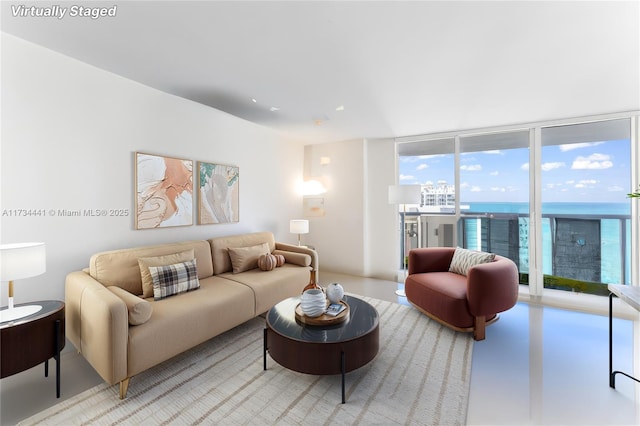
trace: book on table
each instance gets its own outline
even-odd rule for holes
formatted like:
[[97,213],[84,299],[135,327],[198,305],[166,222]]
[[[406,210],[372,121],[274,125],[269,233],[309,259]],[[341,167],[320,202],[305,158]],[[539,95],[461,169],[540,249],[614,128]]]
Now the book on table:
[[328,307],[325,313],[327,315],[332,316],[336,316],[346,309],[346,305],[345,305],[341,303],[331,303]]

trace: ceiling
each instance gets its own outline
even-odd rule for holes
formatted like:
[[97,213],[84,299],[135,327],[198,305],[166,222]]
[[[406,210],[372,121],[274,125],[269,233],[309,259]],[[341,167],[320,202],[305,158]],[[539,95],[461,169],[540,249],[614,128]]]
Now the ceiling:
[[188,1],[31,2],[39,7],[117,6],[116,16],[96,19],[68,16],[61,19],[13,15],[19,2],[2,1],[2,31],[168,93],[189,99],[274,129],[301,143],[320,143],[362,138],[384,138],[488,127],[640,109],[640,7],[637,1],[502,2],[422,1],[255,1]]

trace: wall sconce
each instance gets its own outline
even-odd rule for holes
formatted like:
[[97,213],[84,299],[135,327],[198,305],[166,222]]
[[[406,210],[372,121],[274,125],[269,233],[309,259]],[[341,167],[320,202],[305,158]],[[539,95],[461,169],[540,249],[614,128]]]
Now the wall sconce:
[[313,195],[317,195],[321,194],[326,193],[326,189],[319,180],[305,180],[302,185],[302,196]]

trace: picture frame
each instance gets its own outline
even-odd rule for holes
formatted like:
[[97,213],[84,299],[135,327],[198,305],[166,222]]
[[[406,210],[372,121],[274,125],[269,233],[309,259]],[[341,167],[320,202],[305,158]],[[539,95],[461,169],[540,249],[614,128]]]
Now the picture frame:
[[202,225],[209,224],[215,224],[234,223],[239,222],[239,167],[233,165],[229,165],[205,162],[198,162],[198,224]]
[[303,209],[305,217],[321,217],[325,215],[325,206],[323,197],[310,197],[303,199]]
[[178,226],[188,226],[193,225],[193,161],[174,157],[137,152],[135,152],[135,191],[136,195],[135,206],[135,229],[139,230]]

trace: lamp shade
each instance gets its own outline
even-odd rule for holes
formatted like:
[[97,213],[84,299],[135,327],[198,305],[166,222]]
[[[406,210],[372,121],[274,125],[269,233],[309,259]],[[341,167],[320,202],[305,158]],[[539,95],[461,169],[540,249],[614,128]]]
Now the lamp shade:
[[421,189],[421,185],[390,185],[388,193],[388,200],[389,204],[420,204]]
[[0,281],[11,281],[40,275],[46,271],[46,256],[45,243],[19,243],[17,244],[8,244],[0,245]]
[[309,232],[309,221],[307,220],[291,220],[290,223],[290,233],[303,234],[305,234]]

